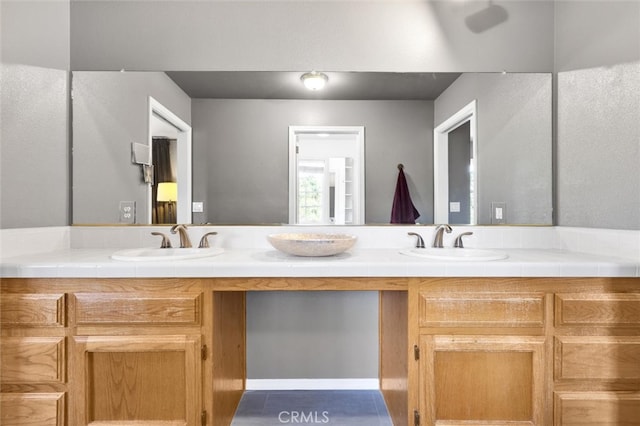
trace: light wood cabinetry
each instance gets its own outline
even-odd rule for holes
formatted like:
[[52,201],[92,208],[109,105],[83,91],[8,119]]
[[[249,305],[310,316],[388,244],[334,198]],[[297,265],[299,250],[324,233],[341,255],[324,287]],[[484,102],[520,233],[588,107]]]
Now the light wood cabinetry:
[[583,426],[640,425],[640,278],[385,278],[46,279],[3,279],[1,283],[1,424],[6,425],[202,425],[229,426],[245,385],[245,291],[379,290],[380,297],[380,386],[395,426],[469,426],[474,425]]
[[2,279],[2,302],[1,425],[141,425],[228,425],[244,387],[244,293],[231,291],[220,294],[212,291],[211,280],[200,279]]
[[588,287],[585,292],[561,291],[555,294],[554,377],[555,381],[554,398],[555,426],[592,425],[640,425],[640,288],[631,289],[627,292],[617,291],[613,288],[592,289]]
[[513,425],[545,425],[545,387],[547,382],[545,360],[547,342],[544,333],[546,318],[546,297],[543,292],[518,290],[488,291],[480,285],[472,289],[443,286],[439,280],[435,287],[429,282],[420,283],[410,289],[409,297],[415,308],[415,323],[412,327],[416,341],[413,366],[417,398],[413,424],[436,425],[463,424],[484,425],[508,424]]
[[65,293],[49,292],[27,292],[12,294],[3,291],[0,300],[0,322],[2,337],[0,349],[0,372],[1,382],[0,405],[0,423],[4,425],[65,425],[65,408],[68,397],[66,374],[66,366],[67,338],[65,324],[66,312]]
[[[640,425],[640,279],[633,278],[411,278],[408,287],[408,344],[414,348],[408,351],[406,402],[392,402],[390,408],[395,423],[409,425],[541,425],[567,426],[574,425]],[[384,313],[394,310],[381,310],[381,324],[393,320]],[[387,304],[393,300],[383,295]],[[406,414],[396,415],[404,408]]]

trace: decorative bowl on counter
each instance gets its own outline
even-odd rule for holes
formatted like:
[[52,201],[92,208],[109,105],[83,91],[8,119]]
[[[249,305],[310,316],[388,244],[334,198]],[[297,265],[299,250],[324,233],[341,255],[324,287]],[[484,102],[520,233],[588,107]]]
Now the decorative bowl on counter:
[[330,256],[341,253],[350,248],[355,244],[357,237],[352,235],[342,234],[308,233],[283,233],[281,234],[272,234],[267,236],[268,240],[274,248],[291,255],[311,257]]

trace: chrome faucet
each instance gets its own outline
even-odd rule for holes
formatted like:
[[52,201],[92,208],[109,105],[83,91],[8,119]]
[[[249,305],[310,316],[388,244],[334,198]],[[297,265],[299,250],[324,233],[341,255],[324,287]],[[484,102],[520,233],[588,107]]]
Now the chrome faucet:
[[436,227],[435,234],[433,242],[432,247],[437,248],[443,248],[443,236],[444,232],[448,233],[452,233],[452,229],[450,225],[446,224],[441,224]]
[[188,235],[186,225],[181,224],[173,225],[170,231],[173,235],[174,234],[178,233],[180,238],[180,248],[191,248],[192,244]]

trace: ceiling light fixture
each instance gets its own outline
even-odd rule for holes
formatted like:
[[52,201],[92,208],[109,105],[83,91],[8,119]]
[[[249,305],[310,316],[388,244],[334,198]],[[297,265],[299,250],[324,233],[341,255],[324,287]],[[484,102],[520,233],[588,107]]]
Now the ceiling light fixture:
[[300,76],[301,80],[307,89],[314,91],[321,90],[325,86],[328,81],[328,78],[326,74],[319,72],[314,71],[305,73]]

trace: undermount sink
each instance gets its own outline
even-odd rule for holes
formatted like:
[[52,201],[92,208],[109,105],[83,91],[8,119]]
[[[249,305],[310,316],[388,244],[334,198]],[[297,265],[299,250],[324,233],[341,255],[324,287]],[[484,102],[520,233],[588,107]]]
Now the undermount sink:
[[316,256],[321,257],[339,254],[352,247],[358,238],[352,235],[340,234],[308,233],[284,233],[282,234],[271,234],[266,237],[273,247],[285,253],[297,256],[314,257]]
[[159,261],[184,260],[207,257],[219,255],[225,251],[221,248],[214,247],[210,248],[141,248],[120,250],[111,255],[111,259],[122,261]]
[[506,259],[509,255],[502,251],[486,249],[460,248],[415,248],[413,249],[401,251],[401,253],[406,255],[436,260],[455,261],[492,261]]

